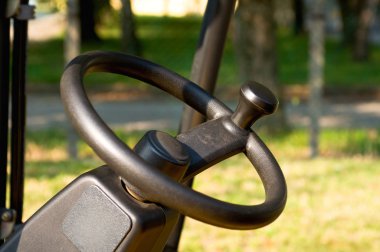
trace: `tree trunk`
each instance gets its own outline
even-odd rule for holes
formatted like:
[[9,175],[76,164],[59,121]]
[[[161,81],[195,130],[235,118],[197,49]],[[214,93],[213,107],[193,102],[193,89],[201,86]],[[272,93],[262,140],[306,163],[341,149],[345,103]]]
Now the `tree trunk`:
[[304,5],[303,1],[305,0],[293,0],[294,19],[294,34],[296,35],[300,34],[304,32]]
[[356,28],[355,37],[355,41],[353,51],[353,58],[358,61],[363,61],[368,60],[369,54],[369,30],[375,16],[378,3],[378,0],[365,0],[361,1],[359,14],[358,19],[358,24]]
[[338,1],[340,8],[341,17],[342,23],[343,43],[346,45],[352,45],[352,44],[354,40],[355,29],[357,21],[357,10],[358,0],[340,0]]
[[[269,0],[240,0],[235,19],[235,40],[237,57],[239,65],[240,75],[243,82],[252,81],[256,81],[266,86],[275,93],[278,98],[280,95],[280,90],[277,77],[278,73],[277,64],[276,45],[273,2]],[[271,123],[274,127],[267,125],[270,130],[277,130],[285,125],[285,120],[282,109],[281,108],[271,120],[276,120],[275,124]]]
[[[78,7],[80,0],[67,0],[67,25],[65,39],[64,53],[65,65],[69,62],[74,58],[79,55],[80,51],[81,44],[79,18],[79,12]],[[77,159],[78,155],[77,144],[78,138],[74,130],[71,126],[67,126],[67,150],[69,157],[73,159]]]
[[137,55],[141,55],[141,51],[140,44],[136,35],[135,23],[130,0],[122,0],[121,17],[122,40],[122,50],[125,52]]
[[237,52],[240,65],[240,74],[243,81],[256,81],[264,84],[278,94],[276,43],[275,39],[272,1],[258,0],[240,0],[236,16],[236,26]]
[[82,42],[95,42],[100,41],[100,39],[95,30],[96,23],[95,20],[95,14],[96,10],[94,2],[94,0],[79,0],[80,25],[81,39]]
[[339,0],[341,12],[343,28],[343,40],[345,44],[352,47],[352,53],[354,60],[361,61],[367,60],[369,56],[369,47],[368,43],[369,37],[369,29],[374,17],[375,16],[379,1],[377,0]]
[[324,12],[325,3],[324,0],[315,0],[311,6],[308,7],[311,15],[311,20],[309,34],[309,80],[310,92],[309,103],[310,125],[310,156],[313,158],[319,155],[319,132],[320,130],[319,121],[321,105],[323,83],[324,81],[324,76],[323,72],[324,68]]

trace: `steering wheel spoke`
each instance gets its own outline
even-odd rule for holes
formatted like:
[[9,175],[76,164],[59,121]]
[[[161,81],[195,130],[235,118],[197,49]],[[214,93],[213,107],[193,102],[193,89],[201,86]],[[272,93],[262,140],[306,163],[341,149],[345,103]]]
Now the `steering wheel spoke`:
[[236,154],[242,152],[245,148],[249,133],[248,131],[240,129],[234,125],[229,116],[224,117],[213,120],[208,121],[188,131],[177,136],[177,139],[185,145],[191,158],[190,164],[184,177],[182,180],[184,182],[192,178],[201,172],[215,164]]

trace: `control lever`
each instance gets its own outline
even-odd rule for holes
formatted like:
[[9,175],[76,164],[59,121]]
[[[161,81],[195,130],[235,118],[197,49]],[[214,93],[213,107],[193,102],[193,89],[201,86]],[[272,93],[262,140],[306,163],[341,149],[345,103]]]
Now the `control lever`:
[[0,210],[0,240],[2,240],[8,238],[12,232],[13,232],[16,220],[16,211],[12,209],[8,209],[2,208]]

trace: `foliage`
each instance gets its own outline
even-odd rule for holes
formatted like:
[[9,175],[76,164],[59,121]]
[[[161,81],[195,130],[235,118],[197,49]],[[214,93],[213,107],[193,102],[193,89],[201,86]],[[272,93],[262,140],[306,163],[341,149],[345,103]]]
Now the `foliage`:
[[[349,48],[341,46],[341,42],[334,39],[327,39],[325,46],[326,55],[325,64],[325,82],[327,87],[376,87],[380,82],[380,76],[377,70],[380,60],[380,48],[377,46],[373,46],[371,60],[366,62],[358,62],[354,61]],[[307,38],[305,35],[293,36],[288,30],[280,30],[278,34],[279,65],[280,71],[279,76],[282,83],[286,85],[293,84],[307,84],[308,64]]]
[[37,0],[37,5],[38,11],[45,12],[53,12],[57,11],[62,12],[66,10],[66,4],[67,0]]
[[[197,38],[201,21],[199,17],[174,18],[170,17],[137,17],[137,32],[142,45],[143,57],[158,63],[187,77],[190,73],[192,59],[197,43]],[[380,76],[377,70],[380,60],[380,47],[374,47],[372,51],[372,57],[370,61],[361,63],[353,61],[349,49],[341,46],[340,42],[335,40],[327,40],[326,45],[326,53],[325,80],[327,87],[350,87],[377,86],[380,81]],[[39,42],[31,42],[29,48],[29,54],[28,77],[31,89],[36,86],[43,86],[47,87],[58,86],[59,80],[63,70],[63,38],[57,38],[52,40]],[[279,73],[280,82],[284,85],[307,84],[307,36],[293,36],[289,30],[279,30],[277,34],[278,43]],[[82,51],[95,50],[120,50],[121,46],[119,39],[120,31],[118,26],[111,19],[99,29],[103,40],[102,43],[83,44]],[[231,37],[228,37],[218,81],[218,85],[227,86],[239,84],[238,74]],[[89,79],[89,83],[101,85],[112,85],[118,82],[128,86],[131,82],[125,78],[113,75],[101,75]]]
[[[54,12],[62,12],[66,11],[67,5],[67,0],[36,0],[37,4],[36,4],[38,13],[39,12],[51,13]],[[99,1],[94,1],[96,5],[97,10],[101,10],[105,8],[110,8],[109,4],[110,5],[108,0],[100,0],[102,1],[97,0]],[[82,0],[77,0],[80,1]]]

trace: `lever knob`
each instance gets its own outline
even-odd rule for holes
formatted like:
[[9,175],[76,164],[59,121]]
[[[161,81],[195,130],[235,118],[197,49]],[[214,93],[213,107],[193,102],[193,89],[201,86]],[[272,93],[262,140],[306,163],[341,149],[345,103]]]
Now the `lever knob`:
[[264,116],[271,114],[275,112],[278,106],[278,101],[274,94],[266,87],[256,82],[248,82],[241,87],[240,92],[240,97],[238,105],[236,110],[232,115],[231,119],[238,127],[246,129],[250,128],[255,121]]

